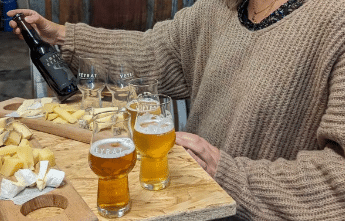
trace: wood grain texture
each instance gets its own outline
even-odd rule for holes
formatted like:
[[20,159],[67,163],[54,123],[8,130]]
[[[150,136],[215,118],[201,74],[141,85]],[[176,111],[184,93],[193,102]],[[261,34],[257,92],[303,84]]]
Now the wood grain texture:
[[81,22],[83,18],[82,17],[82,0],[75,0],[71,1],[67,0],[60,0],[60,13],[59,22],[60,24],[64,24],[67,22],[74,23]]
[[46,11],[45,16],[45,18],[51,21],[52,19],[52,4],[51,0],[45,0],[45,13]]
[[163,21],[171,18],[172,12],[172,0],[155,0],[154,15],[153,25],[158,22],[161,21]]
[[[142,189],[139,183],[139,171],[140,161],[137,162],[135,167],[129,175],[129,186],[132,203],[132,208],[130,212],[123,217],[116,220],[207,220],[235,215],[236,206],[235,202],[189,155],[181,146],[175,146],[169,154],[169,164],[171,179],[171,184],[167,189],[160,191],[150,191]],[[35,131],[34,134],[42,146],[48,147],[52,149],[56,157],[56,161],[60,169],[66,172],[67,179],[71,182],[74,187],[94,213],[98,216],[99,220],[108,220],[98,215],[96,207],[97,189],[98,178],[90,169],[88,163],[88,157],[89,145],[53,135]]]
[[[42,221],[62,221],[77,220],[94,221],[98,220],[97,216],[93,213],[85,202],[73,187],[69,180],[65,177],[62,186],[44,195],[35,198],[21,205],[16,205],[11,201],[0,200],[0,221],[25,221],[36,220],[38,219]],[[36,148],[41,148],[43,147],[34,135],[34,139],[29,142]],[[51,208],[41,211],[38,209],[49,207]],[[13,181],[16,179],[12,177],[5,177]],[[4,176],[0,175],[0,184]],[[56,207],[61,209],[56,213]],[[31,213],[35,210],[35,214]]]

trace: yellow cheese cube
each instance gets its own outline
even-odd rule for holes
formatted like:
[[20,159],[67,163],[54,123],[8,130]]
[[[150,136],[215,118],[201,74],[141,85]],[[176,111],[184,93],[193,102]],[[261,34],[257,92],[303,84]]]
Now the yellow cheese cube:
[[55,161],[55,157],[53,152],[48,148],[43,148],[45,149],[39,149],[39,161],[45,161],[45,160],[49,161],[49,166],[52,167],[56,165]]
[[5,130],[5,128],[0,128],[0,134],[2,134]]
[[21,134],[15,131],[16,130],[11,130],[13,131],[10,131],[9,135],[5,143],[5,145],[19,145],[19,144],[21,140]]
[[33,148],[32,147],[32,150],[34,161],[35,166],[39,161],[39,149]]
[[0,155],[0,172],[3,164],[2,159],[2,158]]
[[32,149],[29,145],[24,145],[26,146],[19,146],[17,151],[18,157],[18,158],[22,159],[24,163],[23,168],[25,169],[27,168],[33,170],[34,168],[34,159]]
[[18,149],[18,146],[16,145],[7,145],[9,146],[5,146],[1,148],[0,149],[0,156],[3,155],[12,155],[16,153]]
[[25,125],[20,123],[21,122],[13,122],[12,125],[15,131],[16,131],[22,135],[22,138],[26,139],[30,139],[32,136],[33,135],[29,128]]
[[11,176],[17,171],[22,168],[23,168],[23,161],[21,159],[17,158],[6,158],[1,168],[0,173],[5,176],[7,177]]

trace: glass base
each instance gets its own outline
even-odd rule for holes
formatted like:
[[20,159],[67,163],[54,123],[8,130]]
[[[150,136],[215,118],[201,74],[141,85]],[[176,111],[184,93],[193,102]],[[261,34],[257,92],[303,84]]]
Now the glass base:
[[143,188],[147,190],[154,190],[152,191],[160,190],[164,189],[168,187],[170,183],[170,177],[167,177],[169,178],[163,181],[155,182],[146,183],[144,182],[140,182],[140,183],[142,187]]
[[131,207],[131,202],[130,202],[124,207],[120,208],[116,207],[117,208],[112,207],[104,208],[97,207],[98,213],[102,216],[108,218],[116,218],[124,216],[130,209]]

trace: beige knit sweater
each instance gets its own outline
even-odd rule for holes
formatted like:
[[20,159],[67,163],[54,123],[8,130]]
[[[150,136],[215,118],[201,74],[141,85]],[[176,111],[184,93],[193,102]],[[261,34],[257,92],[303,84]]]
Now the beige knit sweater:
[[157,23],[153,29],[144,32],[99,29],[90,27],[84,24],[67,24],[66,41],[62,49],[64,58],[71,63],[72,68],[77,68],[77,55],[84,54],[126,59],[130,61],[139,76],[147,76],[158,77],[160,81],[160,91],[176,98],[192,97],[192,108],[187,125],[187,131],[199,135],[221,150],[221,157],[215,179],[238,203],[237,216],[246,220],[345,220],[345,160],[344,156],[345,140],[345,0],[308,0],[298,9],[280,21],[262,30],[249,32],[239,21],[236,10],[229,9],[225,0],[199,0],[192,7],[183,9],[175,16],[174,20]]

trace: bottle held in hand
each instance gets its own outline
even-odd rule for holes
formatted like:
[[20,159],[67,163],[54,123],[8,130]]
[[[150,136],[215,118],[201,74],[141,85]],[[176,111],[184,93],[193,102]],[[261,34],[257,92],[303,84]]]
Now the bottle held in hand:
[[55,93],[57,97],[60,101],[63,101],[70,97],[78,91],[75,77],[67,65],[60,56],[59,52],[51,45],[43,41],[33,27],[25,21],[25,15],[21,13],[14,15],[13,19],[18,25],[24,38],[30,49],[30,56],[33,62],[49,86]]

